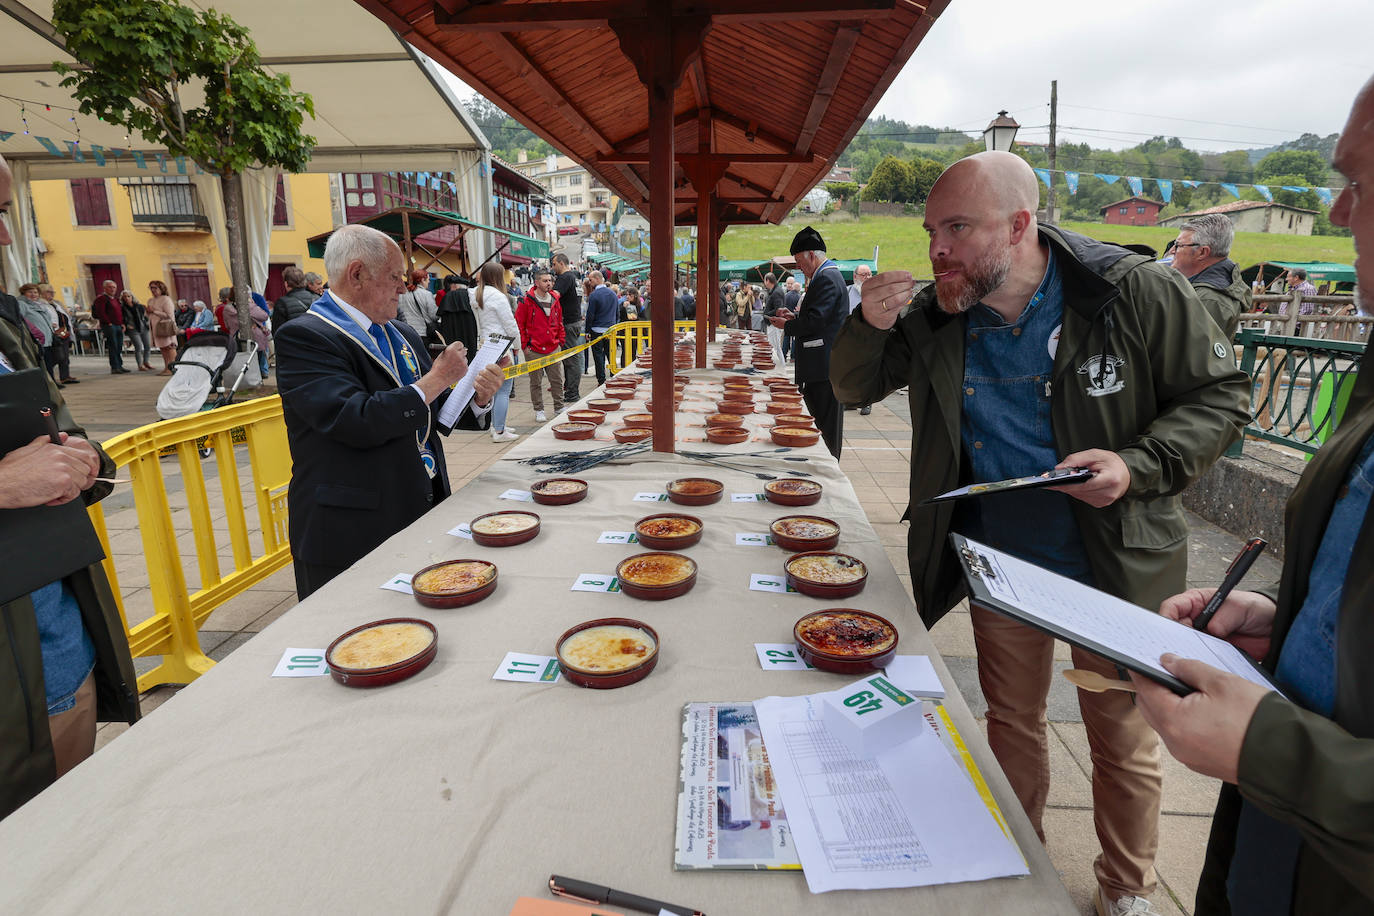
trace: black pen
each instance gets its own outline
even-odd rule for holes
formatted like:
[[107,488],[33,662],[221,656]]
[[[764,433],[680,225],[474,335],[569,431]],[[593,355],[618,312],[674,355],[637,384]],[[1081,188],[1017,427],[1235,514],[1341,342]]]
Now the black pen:
[[548,881],[552,894],[589,903],[624,907],[641,912],[657,914],[666,912],[682,916],[705,916],[700,911],[655,900],[583,881],[552,875]]
[[1196,617],[1193,624],[1195,629],[1204,631],[1217,611],[1248,571],[1268,544],[1264,539],[1256,537],[1248,540],[1227,569],[1221,585],[1208,601],[1200,615]]
[[40,409],[40,413],[44,420],[46,428],[50,441],[54,444],[63,445],[62,441],[60,431],[56,423],[52,409],[44,407]]

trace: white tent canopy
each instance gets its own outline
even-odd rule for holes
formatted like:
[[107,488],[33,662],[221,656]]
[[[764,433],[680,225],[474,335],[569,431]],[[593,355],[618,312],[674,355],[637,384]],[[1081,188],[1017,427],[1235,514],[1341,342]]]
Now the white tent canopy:
[[[356,4],[309,0],[281,4],[262,0],[216,0],[213,7],[249,29],[269,72],[289,74],[293,89],[311,94],[317,114],[303,126],[318,142],[307,171],[325,173],[363,171],[453,171],[464,217],[492,224],[490,144],[461,106],[439,67]],[[15,239],[5,271],[12,287],[32,274],[34,236],[27,208],[27,181],[92,177],[152,177],[164,173],[156,157],[162,150],[114,125],[75,112],[76,104],[51,68],[54,61],[74,62],[51,27],[52,0],[0,0],[0,136],[14,132],[0,147],[15,172],[15,211],[10,218]],[[274,170],[264,170],[244,176],[252,281],[260,289],[266,281]],[[217,181],[199,177],[200,197],[224,254],[222,205]],[[140,169],[133,155],[106,156],[102,166],[92,153],[97,148],[142,152],[146,168]],[[473,234],[476,260],[485,258],[492,240]],[[75,160],[70,149],[78,130],[85,162]],[[63,155],[56,156],[38,140],[46,137]],[[203,0],[184,0],[189,7],[209,8]],[[178,174],[178,163],[167,161],[166,174]],[[186,173],[194,175],[195,165],[185,162]]]

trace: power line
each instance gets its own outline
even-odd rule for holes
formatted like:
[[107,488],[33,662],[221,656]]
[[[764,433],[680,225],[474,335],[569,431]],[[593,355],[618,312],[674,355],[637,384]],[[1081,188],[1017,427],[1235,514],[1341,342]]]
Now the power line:
[[1307,132],[1281,128],[1238,124],[1186,118],[1168,115],[1151,114],[1068,104],[1061,107],[1118,114],[1162,120],[1230,127],[1260,130],[1292,134],[1301,134]]

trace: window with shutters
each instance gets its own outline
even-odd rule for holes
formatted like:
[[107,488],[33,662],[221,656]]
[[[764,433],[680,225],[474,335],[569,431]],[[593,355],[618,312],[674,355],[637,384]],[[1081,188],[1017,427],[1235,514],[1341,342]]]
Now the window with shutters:
[[277,175],[272,222],[273,227],[290,225],[286,188],[284,175],[280,173]]
[[104,179],[100,178],[71,179],[70,184],[75,222],[76,226],[112,226],[108,197]]

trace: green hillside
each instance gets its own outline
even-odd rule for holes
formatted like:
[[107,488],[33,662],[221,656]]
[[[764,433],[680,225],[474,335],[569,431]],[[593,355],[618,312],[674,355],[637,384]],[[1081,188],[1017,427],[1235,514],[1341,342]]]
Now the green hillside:
[[[879,246],[879,269],[907,269],[920,278],[931,277],[927,238],[918,217],[866,217],[858,221],[814,224],[825,240],[831,255],[841,258],[872,258],[874,246]],[[1352,238],[1327,236],[1291,236],[1237,232],[1231,255],[1243,268],[1263,260],[1294,261],[1325,261],[1352,264],[1355,256]],[[781,225],[730,227],[722,237],[720,255],[722,259],[762,259],[787,253],[792,237],[807,221],[793,220]],[[1100,223],[1066,222],[1063,227],[1107,242],[1148,244],[1159,251],[1178,234],[1174,228],[1113,226]]]

